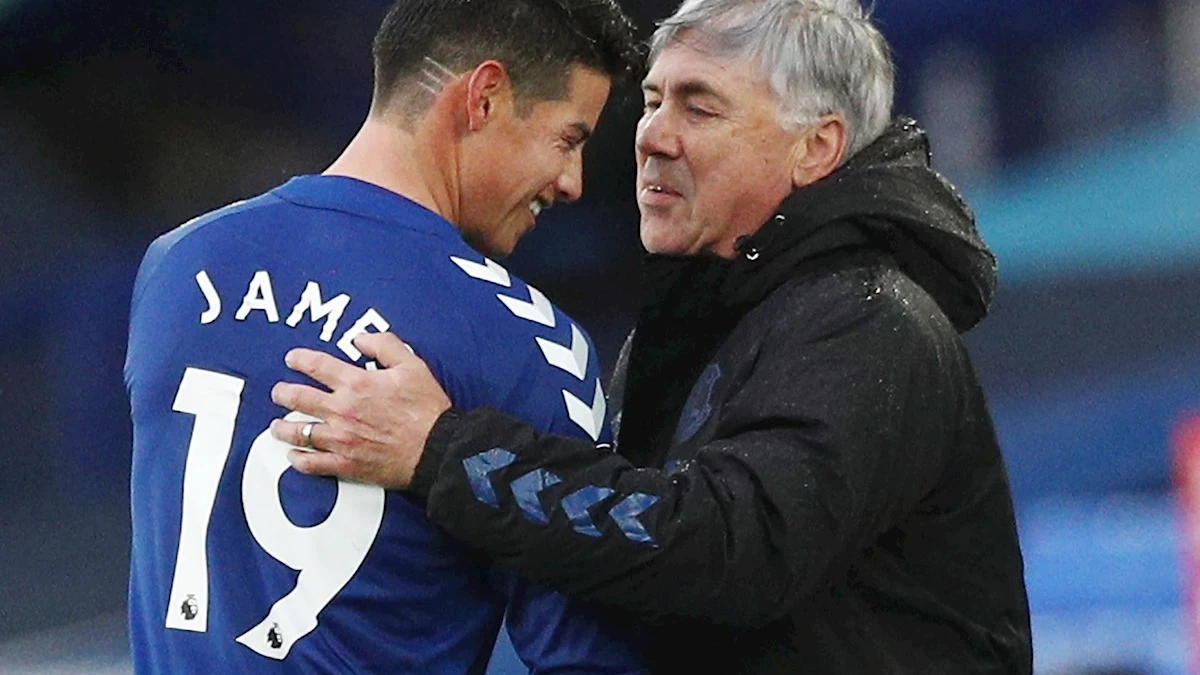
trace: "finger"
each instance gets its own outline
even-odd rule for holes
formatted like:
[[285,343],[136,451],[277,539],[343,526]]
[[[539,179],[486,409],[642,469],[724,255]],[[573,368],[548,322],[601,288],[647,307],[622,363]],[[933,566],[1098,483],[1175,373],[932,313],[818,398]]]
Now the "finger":
[[365,355],[373,359],[385,368],[395,367],[405,359],[415,356],[413,349],[393,333],[387,332],[385,333],[365,333],[355,338],[352,343]]
[[348,479],[358,479],[353,462],[335,454],[324,452],[314,452],[299,450],[291,450],[288,454],[288,459],[294,469],[306,475],[325,476],[333,476]]
[[285,408],[325,420],[329,420],[336,415],[333,410],[333,394],[307,385],[285,382],[281,382],[274,385],[271,392],[271,398],[274,403]]
[[314,423],[310,436],[311,445],[305,443],[302,433],[303,429],[307,422],[296,422],[280,419],[272,420],[269,428],[273,436],[277,439],[296,448],[304,449],[310,447],[317,450],[328,451],[339,449],[326,423]]
[[336,389],[345,382],[347,377],[351,377],[358,373],[359,369],[354,366],[326,353],[303,348],[296,348],[289,351],[285,357],[285,363],[291,369],[306,375],[332,389]]

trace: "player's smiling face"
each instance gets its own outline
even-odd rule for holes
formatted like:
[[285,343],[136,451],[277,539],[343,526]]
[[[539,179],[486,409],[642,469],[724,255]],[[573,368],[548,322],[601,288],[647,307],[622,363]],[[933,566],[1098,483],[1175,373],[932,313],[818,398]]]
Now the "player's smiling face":
[[462,188],[462,213],[460,228],[464,236],[474,247],[487,255],[501,257],[509,255],[521,237],[531,230],[540,211],[558,202],[571,202],[579,199],[583,191],[582,147],[594,129],[610,91],[610,78],[597,71],[577,65],[571,68],[566,96],[561,100],[539,101],[523,106],[521,111],[510,105],[490,121],[486,130],[487,138],[472,158],[472,168],[464,177]]

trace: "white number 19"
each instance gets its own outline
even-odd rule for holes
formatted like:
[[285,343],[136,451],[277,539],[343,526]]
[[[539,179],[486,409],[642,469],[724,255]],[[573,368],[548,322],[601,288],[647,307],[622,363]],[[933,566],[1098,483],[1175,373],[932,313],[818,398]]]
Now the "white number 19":
[[[294,447],[277,440],[265,429],[251,445],[241,484],[243,508],[251,534],[268,554],[300,573],[294,589],[274,604],[264,619],[237,638],[238,642],[266,657],[283,660],[294,644],[317,627],[317,616],[357,572],[377,536],[383,517],[385,494],[381,488],[339,480],[336,501],[326,521],[310,527],[298,527],[285,515],[279,492],[279,481],[288,468],[287,451]],[[230,453],[235,426],[245,382],[238,377],[187,367],[172,409],[195,416],[184,472],[180,537],[165,626],[172,629],[206,633],[209,607],[209,581],[207,553],[208,528],[220,480]],[[299,413],[290,413],[285,420],[315,421]]]

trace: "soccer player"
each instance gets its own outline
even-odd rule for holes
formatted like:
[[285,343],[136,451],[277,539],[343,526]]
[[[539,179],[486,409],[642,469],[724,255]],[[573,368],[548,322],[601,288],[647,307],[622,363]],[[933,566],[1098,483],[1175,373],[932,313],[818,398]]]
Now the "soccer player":
[[[638,67],[629,21],[612,0],[405,0],[392,5],[375,39],[376,93],[367,121],[339,159],[323,175],[298,177],[265,194],[203,216],[161,237],[148,249],[135,285],[126,371],[134,424],[130,625],[135,670],[140,673],[483,673],[503,617],[519,656],[536,672],[620,673],[641,671],[631,649],[592,610],[496,570],[426,521],[421,502],[360,483],[306,477],[288,469],[288,445],[274,439],[266,427],[281,411],[270,402],[270,387],[288,376],[283,354],[297,345],[321,349],[369,368],[353,339],[366,332],[397,331],[424,359],[461,407],[497,407],[547,432],[575,435],[601,446],[611,441],[594,347],[572,320],[490,258],[508,254],[542,209],[582,194],[582,149],[607,99],[611,83]],[[470,466],[484,500],[490,492],[486,473],[513,460],[501,449],[479,455]],[[534,471],[521,482],[532,496],[551,478]],[[534,498],[524,504],[527,517],[545,517]],[[304,423],[307,440],[318,420],[292,414]]]

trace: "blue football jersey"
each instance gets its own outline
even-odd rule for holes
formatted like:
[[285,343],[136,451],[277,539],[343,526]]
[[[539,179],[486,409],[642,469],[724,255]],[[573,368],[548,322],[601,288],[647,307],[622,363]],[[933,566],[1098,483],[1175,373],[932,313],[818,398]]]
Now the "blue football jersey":
[[[506,610],[512,645],[534,672],[624,673],[641,671],[621,630],[605,624],[593,609],[523,582],[494,567],[426,521],[422,505],[404,494],[356,483],[300,475],[287,464],[289,446],[272,438],[267,424],[286,412],[269,400],[276,381],[305,381],[284,366],[284,354],[293,347],[317,348],[371,368],[351,341],[366,331],[395,331],[425,359],[458,408],[497,407],[547,432],[582,436],[604,445],[611,441],[595,348],[579,327],[538,292],[468,246],[448,220],[394,193],[345,177],[307,176],[184,225],[156,240],[145,255],[135,286],[125,375],[134,423],[130,624],[134,665],[137,673],[483,673]],[[487,472],[505,461],[501,448],[466,467],[487,497]]]

